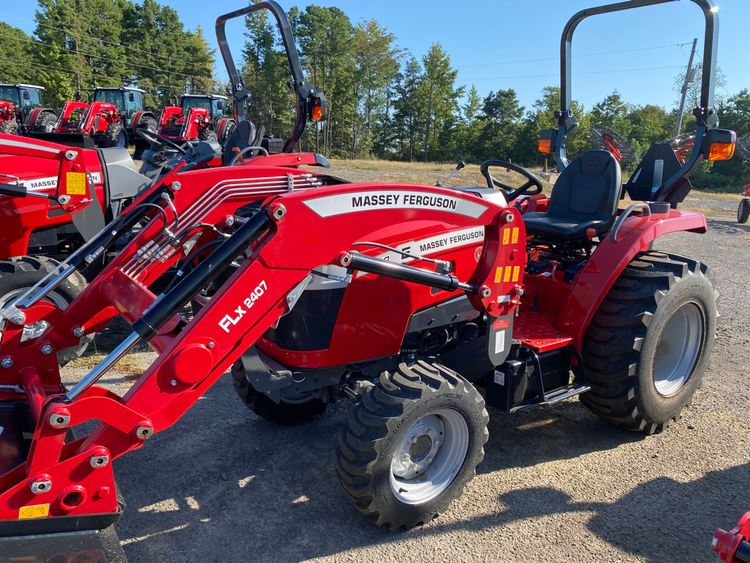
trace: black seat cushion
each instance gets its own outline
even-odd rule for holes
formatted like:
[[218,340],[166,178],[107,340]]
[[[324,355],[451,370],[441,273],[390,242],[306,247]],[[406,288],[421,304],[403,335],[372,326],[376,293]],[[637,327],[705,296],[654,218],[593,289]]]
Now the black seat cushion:
[[541,213],[528,213],[523,216],[527,233],[545,238],[573,240],[587,237],[587,230],[594,229],[598,235],[608,231],[614,221],[621,189],[621,171],[618,161],[606,150],[591,150],[583,153],[577,158],[562,172],[553,188],[547,212]]

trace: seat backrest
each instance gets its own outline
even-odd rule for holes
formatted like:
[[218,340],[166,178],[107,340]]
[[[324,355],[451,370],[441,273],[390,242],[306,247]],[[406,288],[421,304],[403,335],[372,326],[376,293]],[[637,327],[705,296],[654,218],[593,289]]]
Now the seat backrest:
[[229,165],[236,155],[244,149],[252,145],[256,142],[257,130],[256,126],[248,120],[242,120],[237,122],[235,127],[224,142],[222,162],[224,166]]
[[553,188],[547,213],[548,216],[577,222],[588,221],[609,221],[614,218],[621,190],[621,171],[619,163],[607,150],[590,150],[583,153],[571,162],[559,176]]

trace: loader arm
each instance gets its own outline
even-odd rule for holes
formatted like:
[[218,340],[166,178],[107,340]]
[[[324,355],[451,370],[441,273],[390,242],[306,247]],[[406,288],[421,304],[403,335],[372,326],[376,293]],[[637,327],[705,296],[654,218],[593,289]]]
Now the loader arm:
[[[231,167],[218,175],[214,169],[170,176],[164,184],[179,190],[153,191],[146,206],[136,204],[126,216],[147,213],[148,224],[62,314],[43,302],[25,299],[29,306],[20,308],[28,321],[45,317],[52,325],[38,341],[22,342],[18,335],[19,326],[8,320],[0,354],[13,364],[1,373],[0,388],[6,403],[26,398],[34,428],[28,456],[0,476],[0,528],[26,534],[43,522],[63,528],[75,520],[82,528],[109,524],[118,510],[111,462],[175,423],[252,344],[290,308],[290,293],[303,286],[316,268],[327,263],[348,266],[449,291],[467,292],[472,304],[491,319],[512,313],[520,296],[518,283],[498,274],[498,265],[525,267],[524,233],[511,245],[507,229],[523,229],[519,213],[471,195],[444,189],[390,184],[376,186],[348,184],[320,188],[324,180],[302,170],[252,167],[252,178],[242,167]],[[431,270],[353,258],[355,242],[374,239],[394,224],[420,226],[437,223],[448,230],[484,226],[484,243],[472,275],[464,280]],[[39,349],[57,349],[74,340],[77,333],[95,331],[117,314],[129,321],[133,332],[110,354],[69,390],[62,387],[53,354],[40,354]],[[239,205],[265,199],[263,206],[229,237],[214,239],[215,249],[180,281],[157,297],[148,286],[183,255],[184,241],[175,236],[176,224],[208,233]],[[143,340],[161,354],[122,398],[95,384],[132,347]],[[181,317],[181,310],[207,283],[244,255],[241,265],[191,321]],[[84,439],[66,442],[67,431],[73,426],[96,420],[100,424]],[[168,216],[167,229],[153,207],[159,205]],[[41,515],[32,528],[22,515]],[[174,198],[171,205],[164,201],[166,191]]]

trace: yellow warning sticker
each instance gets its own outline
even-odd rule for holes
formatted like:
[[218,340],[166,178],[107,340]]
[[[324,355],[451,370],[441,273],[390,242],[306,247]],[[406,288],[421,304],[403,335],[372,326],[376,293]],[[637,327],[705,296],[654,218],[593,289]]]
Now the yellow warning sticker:
[[496,268],[495,281],[495,283],[501,283],[502,281],[503,273],[504,269],[502,266]]
[[512,266],[506,266],[505,269],[504,280],[502,280],[506,283],[511,281],[512,270]]
[[47,504],[31,505],[25,506],[20,508],[19,513],[19,519],[29,519],[45,517],[49,516],[49,509],[50,505],[48,502]]
[[506,228],[503,232],[503,239],[502,244],[505,245],[509,244],[510,240],[511,232],[511,230]]
[[86,174],[81,172],[67,172],[66,179],[66,193],[69,195],[86,195]]
[[518,266],[514,266],[513,268],[512,281],[516,283],[519,279],[520,275],[520,267]]
[[516,244],[518,243],[519,233],[519,228],[515,226],[512,230],[512,238],[511,242],[512,244]]

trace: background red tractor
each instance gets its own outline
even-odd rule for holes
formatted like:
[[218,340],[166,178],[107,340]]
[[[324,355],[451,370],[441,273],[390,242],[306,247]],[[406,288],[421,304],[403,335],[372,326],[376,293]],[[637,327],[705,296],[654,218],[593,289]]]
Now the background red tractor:
[[180,106],[168,106],[163,108],[159,122],[159,131],[162,136],[178,142],[201,140],[216,140],[223,143],[236,125],[231,115],[227,97],[213,94],[189,94],[181,97]]
[[13,134],[31,132],[48,132],[52,130],[57,119],[55,112],[51,109],[43,105],[43,87],[25,84],[0,84],[0,133]]
[[154,112],[144,109],[143,90],[129,87],[115,88],[102,88],[96,87],[90,103],[78,101],[69,101],[65,103],[58,120],[53,129],[54,133],[81,134],[91,137],[95,145],[102,147],[126,147],[134,143],[139,154],[145,147],[144,142],[137,134],[138,130],[156,131],[157,124]]

